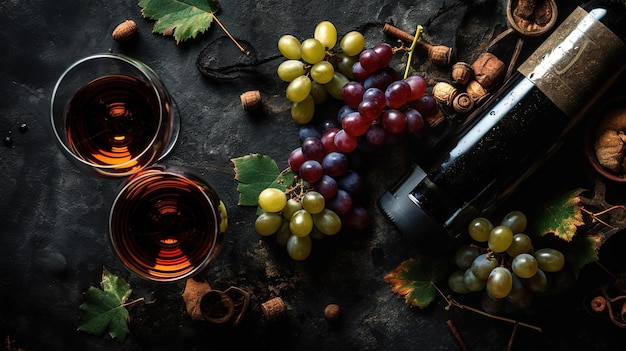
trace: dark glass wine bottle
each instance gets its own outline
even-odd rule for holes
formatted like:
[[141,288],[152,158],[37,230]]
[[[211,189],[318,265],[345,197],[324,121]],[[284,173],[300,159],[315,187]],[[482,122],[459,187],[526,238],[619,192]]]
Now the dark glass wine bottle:
[[384,193],[378,201],[379,207],[400,231],[418,246],[456,237],[464,230],[472,219],[491,212],[507,197],[561,144],[568,131],[583,119],[592,107],[626,68],[626,6],[623,0],[615,1],[596,1],[577,7],[519,68],[494,96],[468,118],[469,122],[450,138],[428,165],[417,165],[392,189]]

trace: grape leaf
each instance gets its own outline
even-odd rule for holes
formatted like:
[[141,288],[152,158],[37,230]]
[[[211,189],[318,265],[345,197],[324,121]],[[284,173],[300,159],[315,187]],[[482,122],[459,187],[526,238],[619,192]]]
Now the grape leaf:
[[81,323],[78,330],[97,335],[102,335],[107,331],[112,338],[122,341],[125,339],[129,331],[128,326],[129,314],[124,304],[132,292],[128,283],[122,279],[111,273],[105,268],[103,271],[101,284],[102,290],[92,286],[85,292],[85,302],[79,306],[81,313],[80,319]]
[[146,18],[157,20],[153,28],[153,33],[160,33],[164,35],[173,35],[177,44],[188,39],[191,39],[204,32],[209,28],[214,18],[214,13],[218,11],[220,7],[218,0],[140,0],[139,5],[142,9],[142,15]]
[[385,282],[390,283],[392,287],[392,292],[405,297],[405,302],[411,307],[426,308],[435,298],[437,293],[434,283],[444,278],[448,270],[448,266],[446,260],[423,256],[409,259],[403,262],[384,277]]
[[256,154],[250,154],[248,155],[231,159],[234,164],[235,174],[235,179],[239,182],[237,188],[239,195],[238,205],[245,206],[258,206],[258,196],[263,189],[270,187],[278,188],[284,191],[286,190],[286,185],[292,185],[294,177],[294,172],[287,172],[281,173],[275,161],[268,156]]
[[578,277],[582,268],[588,264],[596,261],[599,259],[598,252],[598,248],[597,237],[590,235],[576,235],[572,241],[572,245],[569,246],[567,252],[564,252],[566,259],[572,268],[572,271],[576,277]]
[[549,202],[538,211],[534,223],[535,231],[542,236],[552,233],[557,237],[567,242],[571,241],[576,233],[578,227],[584,225],[580,202],[580,195],[585,189],[578,188],[564,193]]

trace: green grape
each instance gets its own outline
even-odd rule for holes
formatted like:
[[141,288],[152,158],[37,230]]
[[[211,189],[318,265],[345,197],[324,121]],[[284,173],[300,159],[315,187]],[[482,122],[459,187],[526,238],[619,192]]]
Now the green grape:
[[318,83],[314,81],[312,81],[311,93],[309,94],[311,95],[313,99],[315,104],[320,104],[327,100],[328,94],[328,92],[324,86],[324,85]]
[[312,215],[313,219],[314,225],[319,231],[327,235],[333,235],[337,234],[340,230],[342,225],[341,219],[338,214],[328,208],[324,208],[321,212]]
[[343,100],[342,91],[343,87],[349,82],[348,78],[339,72],[335,71],[333,75],[333,79],[324,85],[330,95],[339,100]]
[[300,237],[308,236],[313,228],[313,220],[311,215],[307,210],[302,209],[295,212],[292,217],[290,221],[290,229],[293,235]]
[[314,31],[314,38],[322,43],[326,49],[330,49],[334,47],[337,41],[337,31],[334,25],[329,21],[323,21],[318,23]]
[[477,278],[482,280],[486,280],[493,269],[498,266],[498,260],[494,257],[490,257],[485,253],[476,257],[473,261],[471,265],[470,269]]
[[315,111],[315,102],[312,96],[308,95],[302,102],[292,103],[291,111],[291,116],[293,121],[299,124],[307,124],[313,119]]
[[493,228],[489,234],[488,243],[488,247],[494,252],[498,253],[503,252],[507,250],[511,244],[513,240],[513,233],[511,229],[507,226],[500,225]]
[[540,269],[546,272],[558,272],[564,267],[565,263],[565,259],[563,254],[559,251],[555,249],[549,248],[538,249],[534,254],[535,259],[536,258],[538,265]]
[[352,80],[354,79],[354,75],[352,69],[353,65],[360,60],[358,56],[349,56],[341,54],[340,53],[339,58],[339,59],[337,63],[337,68],[339,72],[346,76],[348,78]]
[[476,247],[469,245],[463,245],[456,250],[454,259],[456,264],[458,268],[464,270],[471,267],[472,263],[476,257],[480,256],[480,250]]
[[456,293],[461,294],[465,294],[470,292],[470,291],[465,284],[464,279],[465,270],[458,269],[451,273],[448,278],[448,285],[451,290]]
[[281,225],[283,221],[283,217],[279,214],[275,212],[263,212],[255,219],[255,229],[260,235],[264,236],[268,236],[273,234],[277,232]]
[[508,226],[512,230],[514,234],[521,233],[526,229],[527,225],[527,217],[523,212],[519,211],[511,211],[504,216],[502,220],[500,225]]
[[506,296],[506,300],[512,303],[515,303],[521,300],[524,296],[526,292],[522,281],[519,277],[514,274],[512,276],[512,288],[508,295]]
[[365,38],[360,32],[356,31],[351,31],[343,36],[340,42],[340,48],[345,55],[351,56],[355,56],[359,54],[363,49],[365,45]]
[[306,74],[306,69],[304,63],[298,60],[286,60],[279,65],[277,69],[277,74],[281,80],[287,82],[291,82],[295,79]]
[[334,67],[330,62],[326,61],[320,61],[312,66],[310,70],[311,78],[316,82],[320,84],[325,84],[329,82],[333,77],[334,71]]
[[468,227],[468,233],[472,239],[478,242],[488,242],[489,234],[494,227],[492,223],[486,218],[482,217],[477,217],[471,221]]
[[258,200],[258,204],[264,211],[269,212],[279,212],[285,207],[287,200],[285,193],[281,190],[276,188],[266,188],[259,193]]
[[288,199],[285,206],[282,211],[282,214],[285,219],[290,220],[295,212],[303,208],[301,202],[295,199],[291,198],[289,199]]
[[318,228],[314,226],[310,234],[308,235],[314,240],[321,240],[327,237],[327,235],[321,232]]
[[306,99],[310,95],[311,87],[312,83],[310,78],[303,75],[296,78],[290,82],[286,89],[286,96],[289,101],[294,102],[300,102]]
[[283,222],[280,227],[276,233],[276,239],[279,245],[286,248],[289,237],[293,235],[290,230],[289,225],[289,221],[287,220],[283,220]]
[[518,255],[523,253],[527,253],[531,252],[532,248],[532,243],[531,238],[526,234],[522,233],[518,233],[513,236],[513,240],[506,252],[510,257],[514,257]]
[[302,198],[301,203],[303,208],[312,214],[316,214],[321,212],[325,207],[325,199],[322,194],[316,191],[308,191]]
[[536,274],[529,278],[523,280],[524,284],[527,288],[533,292],[538,293],[546,291],[548,287],[548,278],[543,270],[538,269]]
[[466,287],[469,291],[471,291],[475,292],[480,291],[484,289],[486,285],[486,279],[480,279],[474,275],[474,274],[471,269],[467,269],[464,273],[463,280]]
[[511,268],[516,275],[521,278],[529,278],[535,275],[538,269],[538,263],[536,259],[531,255],[527,253],[523,253],[514,257],[511,264]]
[[492,297],[499,299],[504,298],[511,292],[512,288],[513,280],[511,271],[505,267],[495,267],[489,275],[487,281],[486,289]]
[[325,59],[326,52],[324,45],[318,40],[314,38],[310,38],[305,40],[301,44],[301,56],[304,61],[311,64],[315,64]]
[[299,40],[295,36],[291,35],[284,35],[279,38],[278,43],[278,48],[280,52],[285,58],[295,60],[299,60],[301,57],[301,44]]
[[312,240],[310,236],[305,236],[301,237],[294,235],[289,237],[287,244],[287,251],[289,256],[293,259],[298,261],[302,261],[306,259],[310,255],[312,248]]
[[487,313],[492,314],[497,314],[501,312],[504,302],[502,299],[496,298],[491,295],[488,290],[482,295],[481,306],[482,310]]

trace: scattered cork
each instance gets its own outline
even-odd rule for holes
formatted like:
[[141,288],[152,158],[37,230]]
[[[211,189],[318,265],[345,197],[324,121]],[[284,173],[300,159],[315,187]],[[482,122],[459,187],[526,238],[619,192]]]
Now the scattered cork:
[[283,300],[279,297],[275,297],[265,302],[261,305],[262,309],[265,319],[269,322],[276,322],[281,320],[286,317],[286,306]]
[[136,23],[132,20],[126,20],[118,25],[112,32],[112,36],[116,41],[121,42],[126,41],[132,38],[136,34],[137,28]]
[[247,91],[240,95],[241,103],[244,110],[248,111],[252,111],[258,109],[261,105],[261,95],[259,91],[258,90],[255,90],[251,91]]
[[328,320],[332,321],[337,320],[340,316],[341,311],[339,305],[332,303],[326,306],[324,310],[324,315]]

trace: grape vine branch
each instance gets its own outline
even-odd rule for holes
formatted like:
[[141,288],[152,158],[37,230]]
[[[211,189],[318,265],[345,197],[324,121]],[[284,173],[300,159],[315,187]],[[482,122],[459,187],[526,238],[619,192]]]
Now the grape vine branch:
[[451,306],[453,306],[463,310],[467,310],[484,316],[498,320],[507,322],[522,326],[541,332],[542,328],[534,325],[518,321],[513,319],[495,315],[486,312],[473,307],[462,304],[453,299],[451,296],[444,294],[434,282],[431,283],[437,291],[447,303],[446,310],[449,310]]

